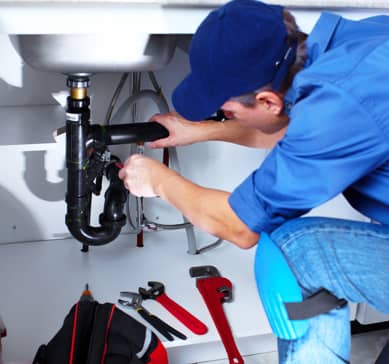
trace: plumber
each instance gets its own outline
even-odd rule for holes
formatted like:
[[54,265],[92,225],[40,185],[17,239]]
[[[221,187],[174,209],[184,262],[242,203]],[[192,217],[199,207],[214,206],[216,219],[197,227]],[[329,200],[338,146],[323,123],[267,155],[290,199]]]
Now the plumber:
[[[272,149],[262,164],[231,192],[207,188],[197,185],[155,160],[136,154],[129,157],[120,173],[120,177],[133,195],[148,197],[158,196],[176,207],[197,227],[246,249],[261,244],[261,233],[267,233],[283,253],[306,298],[324,288],[336,297],[352,302],[365,302],[383,312],[389,313],[389,84],[389,17],[378,16],[353,22],[331,13],[323,13],[309,35],[303,34],[298,28],[292,15],[282,7],[253,0],[233,0],[210,13],[198,28],[192,40],[189,52],[191,71],[175,90],[172,99],[176,112],[156,115],[152,118],[167,128],[170,135],[151,144],[154,148],[185,145],[210,140],[226,141],[250,147]],[[309,319],[309,329],[303,336],[293,340],[278,339],[279,363],[349,363],[350,357],[349,306],[343,306]],[[308,212],[339,194],[343,194],[349,204],[373,222],[365,222],[323,217],[301,217]],[[220,109],[226,119],[222,122],[205,120]]]

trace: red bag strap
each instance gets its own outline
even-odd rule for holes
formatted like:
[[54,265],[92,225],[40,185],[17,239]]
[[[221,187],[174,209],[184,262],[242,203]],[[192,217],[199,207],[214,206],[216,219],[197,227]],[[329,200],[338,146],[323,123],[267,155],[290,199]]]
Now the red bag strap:
[[160,340],[158,340],[157,345],[155,349],[151,354],[150,357],[150,361],[147,363],[150,364],[168,364],[168,357],[166,349],[163,345]]
[[108,321],[105,333],[104,347],[102,356],[101,360],[101,364],[103,364],[105,363],[108,347],[108,337],[111,326],[112,320],[116,307],[113,303],[112,305]]
[[71,344],[69,359],[69,364],[73,364],[74,358],[75,347],[76,339],[77,327],[78,315],[79,305],[78,302],[75,306],[72,331]]

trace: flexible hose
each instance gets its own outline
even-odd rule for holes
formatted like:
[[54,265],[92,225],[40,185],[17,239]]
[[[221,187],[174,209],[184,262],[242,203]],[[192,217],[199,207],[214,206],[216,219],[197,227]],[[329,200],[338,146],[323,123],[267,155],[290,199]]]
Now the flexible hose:
[[[155,91],[151,90],[142,90],[132,95],[123,102],[120,106],[115,114],[112,118],[112,123],[119,124],[123,120],[130,109],[134,113],[133,106],[137,102],[143,99],[149,99],[153,101],[156,105],[158,109],[161,113],[165,113],[169,111],[169,109],[166,101],[160,94]],[[129,198],[127,205],[127,212],[128,220],[130,227],[130,233],[138,234],[143,228],[144,222],[144,216],[142,203],[140,198],[136,198],[136,222],[134,223],[131,215],[129,203]],[[132,115],[134,118],[134,114]]]
[[169,110],[168,106],[165,100],[156,92],[152,90],[142,90],[137,93],[132,95],[125,100],[118,109],[114,115],[111,120],[112,124],[116,124],[121,123],[127,113],[133,104],[143,99],[151,99],[156,105],[161,113],[167,113]]
[[105,119],[105,124],[108,125],[110,124],[113,111],[118,99],[124,85],[128,77],[129,73],[124,73],[121,77],[121,78],[117,87],[114,93],[108,108]]
[[[133,86],[132,90],[133,94],[122,103],[110,122],[114,123],[120,123],[131,108],[132,119],[135,123],[137,113],[136,102],[145,99],[149,99],[153,101],[157,107],[160,113],[169,113],[169,107],[161,88],[157,81],[153,72],[148,72],[150,80],[155,90],[140,90],[141,82],[141,73],[133,73]],[[139,234],[145,227],[151,230],[169,230],[186,229],[188,237],[189,254],[198,254],[211,249],[221,244],[222,239],[217,239],[215,242],[197,250],[193,229],[193,225],[183,215],[184,223],[178,224],[165,224],[157,223],[146,218],[143,209],[143,204],[141,198],[136,197],[136,223],[133,222],[131,217],[129,197],[127,201],[127,210],[128,222],[130,226],[130,233]],[[175,148],[169,148],[172,161],[175,165],[175,169],[179,171],[178,159]]]

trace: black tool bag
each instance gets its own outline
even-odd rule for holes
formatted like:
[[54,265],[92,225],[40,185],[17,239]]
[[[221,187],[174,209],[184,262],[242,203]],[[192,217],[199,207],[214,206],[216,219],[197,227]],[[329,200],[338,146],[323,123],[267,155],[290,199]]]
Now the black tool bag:
[[101,304],[95,301],[81,301],[74,305],[65,319],[62,327],[49,343],[40,347],[34,359],[33,364],[142,364],[146,363],[153,364],[168,364],[166,350],[155,334],[135,319],[116,308],[114,304],[109,303]]

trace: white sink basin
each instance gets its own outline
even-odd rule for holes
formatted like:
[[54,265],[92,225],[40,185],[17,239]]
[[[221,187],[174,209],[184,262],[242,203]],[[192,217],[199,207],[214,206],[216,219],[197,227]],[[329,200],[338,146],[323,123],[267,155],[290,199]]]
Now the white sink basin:
[[156,70],[166,65],[174,53],[176,35],[192,35],[213,6],[206,1],[190,0],[124,0],[118,1],[102,0],[52,1],[32,0],[24,1],[20,0],[6,1],[0,0],[0,34],[7,34],[25,63],[39,70],[64,73],[84,73]]
[[176,36],[172,34],[160,34],[132,33],[108,34],[103,33],[91,34],[26,34],[10,35],[12,43],[25,63],[38,70],[71,74],[106,72],[147,71],[157,70],[165,66],[171,59],[176,45]]

